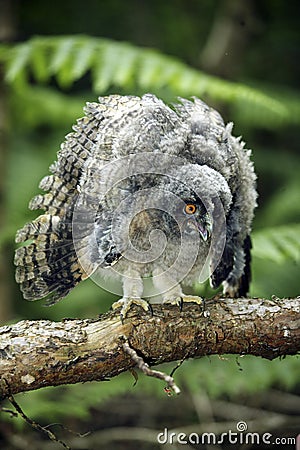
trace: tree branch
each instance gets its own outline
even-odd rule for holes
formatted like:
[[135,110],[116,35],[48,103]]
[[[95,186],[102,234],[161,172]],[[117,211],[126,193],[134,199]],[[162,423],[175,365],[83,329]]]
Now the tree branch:
[[[37,389],[42,387],[96,380],[106,380],[134,367],[139,359],[140,368],[152,366],[165,362],[214,354],[249,354],[263,357],[271,360],[279,356],[296,354],[300,349],[300,314],[299,297],[294,299],[223,299],[207,301],[204,312],[198,305],[185,303],[181,312],[177,306],[153,305],[152,317],[137,307],[131,308],[123,324],[120,320],[118,311],[109,312],[96,319],[66,319],[61,322],[53,322],[45,320],[31,321],[24,321],[0,328],[0,394],[3,399],[12,394]],[[170,388],[173,382],[166,375]]]

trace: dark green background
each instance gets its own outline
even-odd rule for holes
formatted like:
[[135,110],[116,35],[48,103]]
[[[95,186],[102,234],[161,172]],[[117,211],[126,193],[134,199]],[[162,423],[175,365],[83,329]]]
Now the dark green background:
[[[33,0],[15,2],[1,0],[0,34],[3,44],[12,48],[37,36],[67,36],[76,34],[99,37],[159,50],[164,54],[174,56],[196,70],[253,88],[281,101],[289,111],[289,119],[279,120],[252,108],[252,99],[235,105],[228,94],[224,100],[210,96],[210,88],[204,98],[221,112],[226,121],[234,120],[234,134],[243,136],[247,147],[252,149],[258,178],[259,204],[254,224],[253,281],[250,294],[257,296],[296,296],[299,292],[300,237],[297,233],[300,215],[299,180],[300,160],[299,151],[300,5],[299,1],[266,0],[248,1],[168,0],[54,1],[48,2]],[[177,427],[206,422],[247,420],[245,409],[227,418],[218,413],[217,401],[227,402],[228,412],[232,407],[231,402],[247,406],[251,414],[251,407],[293,416],[298,412],[293,408],[299,376],[299,366],[296,358],[270,362],[245,357],[238,365],[234,357],[224,360],[206,359],[186,363],[176,372],[184,390],[181,398],[166,399],[160,382],[141,378],[133,390],[131,377],[124,375],[108,383],[80,385],[68,388],[48,389],[20,396],[19,400],[30,415],[43,423],[60,420],[77,431],[100,430],[108,427],[135,426],[161,430],[164,426]],[[27,209],[28,200],[38,192],[38,182],[48,171],[48,166],[55,160],[57,150],[77,117],[81,115],[85,100],[96,100],[98,96],[116,92],[143,94],[142,86],[129,82],[119,86],[109,85],[102,91],[95,89],[92,72],[88,71],[78,80],[64,85],[54,73],[43,84],[30,73],[25,84],[5,81],[7,67],[3,63],[0,74],[3,80],[0,85],[1,215],[0,318],[2,323],[25,319],[49,318],[57,321],[64,317],[93,317],[109,309],[113,299],[90,281],[84,282],[65,299],[52,308],[45,308],[41,302],[31,303],[24,301],[14,280],[13,255],[15,230],[37,215]],[[169,101],[181,94],[154,80],[149,90]],[[295,435],[294,416],[276,430],[281,435]],[[10,421],[10,433],[0,432],[4,448],[15,448],[8,437],[15,432],[15,419]],[[111,448],[133,448],[132,441],[113,442]],[[30,433],[31,448],[40,448],[39,436]],[[209,292],[206,287],[196,287],[202,295]],[[153,444],[142,442],[143,448],[158,448]],[[280,405],[285,402],[289,406],[283,412]],[[65,432],[64,439],[68,442],[69,435]]]

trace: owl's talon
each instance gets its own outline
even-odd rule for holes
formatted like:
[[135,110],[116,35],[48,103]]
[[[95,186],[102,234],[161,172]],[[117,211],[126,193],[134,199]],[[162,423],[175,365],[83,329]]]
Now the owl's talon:
[[180,305],[179,303],[180,312],[182,312],[183,308],[183,299],[184,298],[180,297]]
[[204,312],[205,308],[205,301],[202,297],[189,295],[185,295],[183,298],[183,303],[195,303],[199,305],[200,307],[202,312]]
[[168,297],[163,300],[163,304],[166,304],[178,306],[180,309],[181,311],[183,302],[183,297],[179,296],[170,296],[172,297]]
[[169,304],[178,306],[180,309],[180,311],[182,311],[184,303],[196,303],[201,306],[202,311],[203,310],[205,305],[204,301],[201,297],[197,296],[187,295],[184,295],[180,296],[176,296],[168,298],[163,301],[164,304]]
[[152,318],[153,314],[153,309],[151,304],[147,302],[148,304],[148,311]]
[[147,301],[142,299],[138,297],[124,297],[119,300],[113,303],[112,308],[114,310],[118,309],[120,307],[121,309],[120,314],[120,318],[122,322],[123,322],[126,317],[126,316],[132,305],[133,304],[134,304],[143,308],[146,312],[151,312],[152,314],[152,309]]
[[204,304],[204,300],[201,297],[197,296],[188,295],[184,295],[182,298],[183,303],[197,303],[199,305],[203,308]]

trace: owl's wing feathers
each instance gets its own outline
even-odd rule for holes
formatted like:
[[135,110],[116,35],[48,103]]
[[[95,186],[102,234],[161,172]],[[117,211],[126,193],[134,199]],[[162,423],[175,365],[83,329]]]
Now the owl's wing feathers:
[[47,304],[53,303],[68,294],[71,289],[88,276],[79,263],[74,246],[72,231],[73,212],[78,196],[80,184],[84,184],[87,172],[86,167],[89,161],[96,158],[91,156],[96,152],[97,157],[107,160],[111,159],[112,145],[116,132],[125,116],[138,108],[141,101],[140,97],[115,95],[99,98],[99,102],[88,103],[84,109],[85,116],[79,119],[73,127],[74,131],[67,135],[65,141],[61,146],[56,162],[50,166],[51,175],[44,177],[41,181],[39,187],[48,193],[38,195],[32,199],[29,205],[29,209],[42,209],[46,212],[23,227],[16,233],[16,242],[25,244],[16,250],[14,262],[16,266],[16,278],[26,299],[36,300],[47,296]]
[[17,249],[15,254],[16,274],[16,280],[20,284],[24,297],[29,300],[34,300],[49,296],[48,304],[54,302],[64,296],[86,276],[78,261],[73,244],[72,233],[72,220],[73,210],[78,194],[77,187],[85,164],[98,137],[98,132],[103,114],[97,110],[97,104],[88,104],[86,110],[86,116],[78,120],[73,132],[68,135],[58,154],[58,160],[49,168],[53,174],[43,178],[39,187],[48,192],[43,195],[38,195],[32,199],[29,205],[30,209],[42,209],[46,212],[26,225],[16,233],[16,243],[25,243],[25,245]]

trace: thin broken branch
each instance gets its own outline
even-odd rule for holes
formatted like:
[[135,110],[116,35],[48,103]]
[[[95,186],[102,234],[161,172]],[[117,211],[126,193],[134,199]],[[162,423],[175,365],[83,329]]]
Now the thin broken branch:
[[160,371],[150,369],[148,364],[144,361],[142,357],[138,356],[137,352],[132,348],[130,346],[127,339],[123,344],[124,351],[130,355],[133,361],[137,366],[145,375],[156,378],[160,379],[166,382],[168,388],[172,389],[175,394],[179,394],[181,389],[175,384],[174,380],[171,376],[164,373]]
[[[185,303],[182,312],[177,306],[153,305],[153,316],[148,314],[137,307],[131,309],[122,324],[118,311],[109,312],[96,319],[66,319],[61,322],[52,322],[47,320],[25,321],[0,328],[0,389],[1,399],[16,393],[37,389],[42,387],[96,380],[104,380],[115,376],[136,366],[139,358],[141,368],[146,367],[153,373],[150,367],[166,362],[215,354],[249,354],[263,357],[271,360],[279,356],[296,354],[300,348],[300,321],[299,298],[293,299],[221,299],[208,301],[204,312],[198,305]],[[124,348],[124,336],[129,347]],[[168,379],[160,376],[171,386]]]
[[57,438],[55,434],[45,427],[41,426],[41,425],[34,421],[25,414],[19,404],[17,403],[12,395],[11,394],[8,398],[8,399],[13,406],[14,406],[16,410],[24,420],[27,423],[33,428],[36,430],[41,432],[45,434],[51,441],[56,442],[66,449],[70,450],[72,449],[61,440]]

